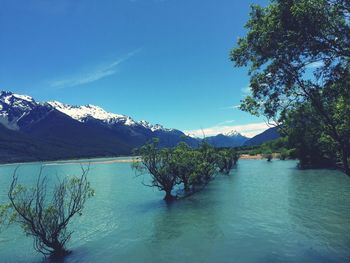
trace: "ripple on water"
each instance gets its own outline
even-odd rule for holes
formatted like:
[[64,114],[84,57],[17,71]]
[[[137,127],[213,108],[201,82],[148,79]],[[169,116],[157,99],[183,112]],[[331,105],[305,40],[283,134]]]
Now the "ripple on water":
[[[87,203],[83,215],[75,219],[71,227],[75,230],[70,245],[74,251],[64,262],[230,262],[235,261],[244,262],[349,262],[350,256],[350,179],[337,171],[323,170],[313,170],[303,171],[295,169],[296,163],[292,161],[272,161],[274,162],[241,160],[230,176],[219,177],[203,191],[184,200],[168,205],[162,201],[163,193],[141,185],[142,178],[135,178],[129,164],[100,164],[92,165],[89,179],[97,195]],[[42,258],[33,251],[31,239],[24,237],[19,228],[14,227],[5,231],[0,238],[0,262],[37,262]],[[0,199],[5,200],[13,166],[0,167]],[[77,174],[80,168],[78,164],[65,164],[57,166],[52,165],[45,168],[48,174]],[[31,164],[21,169],[25,183],[33,182],[39,166]],[[16,246],[16,254],[12,253]]]

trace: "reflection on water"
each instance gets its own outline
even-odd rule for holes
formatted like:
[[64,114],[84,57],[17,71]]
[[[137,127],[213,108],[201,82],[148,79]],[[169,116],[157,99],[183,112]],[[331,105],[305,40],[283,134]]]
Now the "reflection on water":
[[[346,262],[350,261],[350,196],[350,179],[337,171],[321,170],[299,171],[294,161],[274,161],[270,163],[262,161],[241,160],[230,176],[219,177],[203,191],[184,200],[169,205],[162,201],[163,193],[141,185],[142,178],[135,178],[129,163],[92,164],[89,178],[97,195],[88,202],[83,216],[76,218],[71,227],[75,230],[70,245],[74,252],[63,262],[237,262]],[[32,240],[24,236],[18,227],[13,227],[0,234],[0,262],[38,262],[42,258],[32,250]],[[65,176],[80,173],[80,167],[76,164],[45,166],[45,173],[54,179],[56,175]],[[7,190],[14,166],[1,166],[0,171],[0,200],[6,200]],[[20,167],[20,176],[23,183],[29,184],[34,182],[40,165],[33,164]]]
[[347,251],[350,247],[350,241],[349,237],[350,229],[349,208],[348,201],[350,197],[350,189],[348,181],[346,177],[339,173],[335,173],[333,177],[329,176],[329,171],[306,170],[291,177],[288,190],[289,198],[289,214],[293,225],[294,231],[299,233],[303,237],[304,242],[308,244],[306,253],[315,253],[314,250],[320,246],[324,247],[318,251],[319,258],[322,254],[324,261],[341,260],[337,251]]

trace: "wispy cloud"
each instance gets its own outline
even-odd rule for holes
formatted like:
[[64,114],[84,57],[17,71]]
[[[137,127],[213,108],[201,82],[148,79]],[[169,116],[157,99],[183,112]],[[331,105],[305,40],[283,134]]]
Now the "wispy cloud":
[[223,134],[228,133],[232,131],[236,131],[248,137],[252,137],[260,133],[269,128],[269,126],[264,122],[260,122],[262,123],[253,123],[242,125],[224,125],[223,123],[210,127],[201,129],[184,131],[186,132],[185,133],[191,136],[196,137],[203,137],[203,135],[208,136],[214,136],[218,134]]
[[49,82],[49,86],[53,88],[59,89],[78,86],[94,82],[106,77],[113,75],[117,73],[117,67],[121,64],[129,59],[141,51],[141,49],[137,49],[127,54],[122,57],[107,64],[101,65],[103,66],[96,67],[90,71],[59,79],[53,80]]
[[223,110],[230,110],[239,109],[240,107],[240,105],[234,105],[230,106],[221,108]]
[[214,126],[219,126],[226,125],[232,123],[236,122],[234,121],[236,120],[226,120],[228,121],[224,121],[217,124]]

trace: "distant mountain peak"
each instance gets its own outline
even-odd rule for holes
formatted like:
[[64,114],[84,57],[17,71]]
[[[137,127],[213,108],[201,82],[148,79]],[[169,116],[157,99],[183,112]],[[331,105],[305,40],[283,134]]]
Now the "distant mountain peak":
[[29,96],[16,94],[9,91],[0,91],[0,123],[9,129],[14,130],[19,130],[18,121],[23,118],[32,110],[39,105],[35,101],[32,97]]
[[81,122],[84,122],[86,118],[90,118],[91,117],[95,119],[103,121],[110,122],[114,120],[123,119],[128,120],[130,125],[132,123],[127,116],[123,115],[116,114],[108,112],[101,108],[101,107],[90,104],[83,106],[74,106],[66,104],[56,101],[50,101],[47,103],[57,110]]
[[249,139],[238,132],[236,131],[230,131],[230,132],[223,134],[219,134],[215,136],[211,136],[206,138],[206,141],[216,147],[236,147],[241,146]]
[[87,118],[91,118],[102,121],[109,124],[122,124],[128,126],[136,126],[138,125],[151,130],[152,132],[162,130],[166,131],[170,131],[173,129],[165,129],[162,125],[158,124],[152,124],[144,120],[139,122],[136,121],[129,116],[112,113],[106,111],[102,108],[95,105],[89,104],[82,106],[73,106],[56,101],[51,101],[47,103],[57,110],[81,122],[85,122]]
[[233,130],[224,134],[223,135],[231,137],[242,136],[240,133],[235,130]]
[[99,121],[107,125],[119,125],[133,127],[140,127],[140,126],[153,132],[160,131],[164,131],[166,132],[173,131],[173,129],[167,129],[159,124],[152,124],[146,121],[142,121],[138,122],[128,116],[109,112],[98,106],[91,104],[80,106],[66,104],[58,101],[50,101],[42,103],[38,103],[31,96],[15,94],[9,91],[0,91],[0,123],[11,129],[19,129],[17,124],[20,119],[28,114],[37,107],[47,107],[49,110],[54,109],[78,121],[83,123],[92,119]]
[[154,125],[148,122],[148,121],[143,120],[138,123],[138,124],[148,129],[152,130],[152,132],[160,130],[171,131],[174,129],[168,129],[163,127],[162,125],[158,124],[154,124]]
[[140,147],[154,138],[159,138],[159,147],[173,147],[183,141],[192,146],[198,146],[198,140],[186,137],[183,132],[173,129],[167,129],[158,124],[153,125],[146,121],[137,122],[128,116],[108,112],[98,106],[90,104],[82,106],[73,106],[56,101],[44,102],[37,102],[30,96],[16,94],[8,91],[0,91],[0,140],[2,147],[0,147],[0,162],[14,162],[64,159],[122,155],[130,154],[133,148]]
[[35,103],[34,99],[32,97],[25,95],[21,95],[13,93],[9,91],[0,91],[0,101],[9,105],[10,105],[16,102],[17,101],[23,101],[33,103]]
[[278,129],[278,127],[272,127],[268,129],[259,134],[248,140],[244,143],[244,146],[255,146],[260,145],[268,141],[278,139],[280,136]]

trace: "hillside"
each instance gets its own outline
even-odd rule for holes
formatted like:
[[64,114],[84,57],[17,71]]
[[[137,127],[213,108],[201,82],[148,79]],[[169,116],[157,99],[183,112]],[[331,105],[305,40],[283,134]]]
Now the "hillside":
[[256,146],[266,142],[272,140],[280,138],[280,133],[279,135],[277,127],[272,127],[248,140],[242,145],[247,146]]

